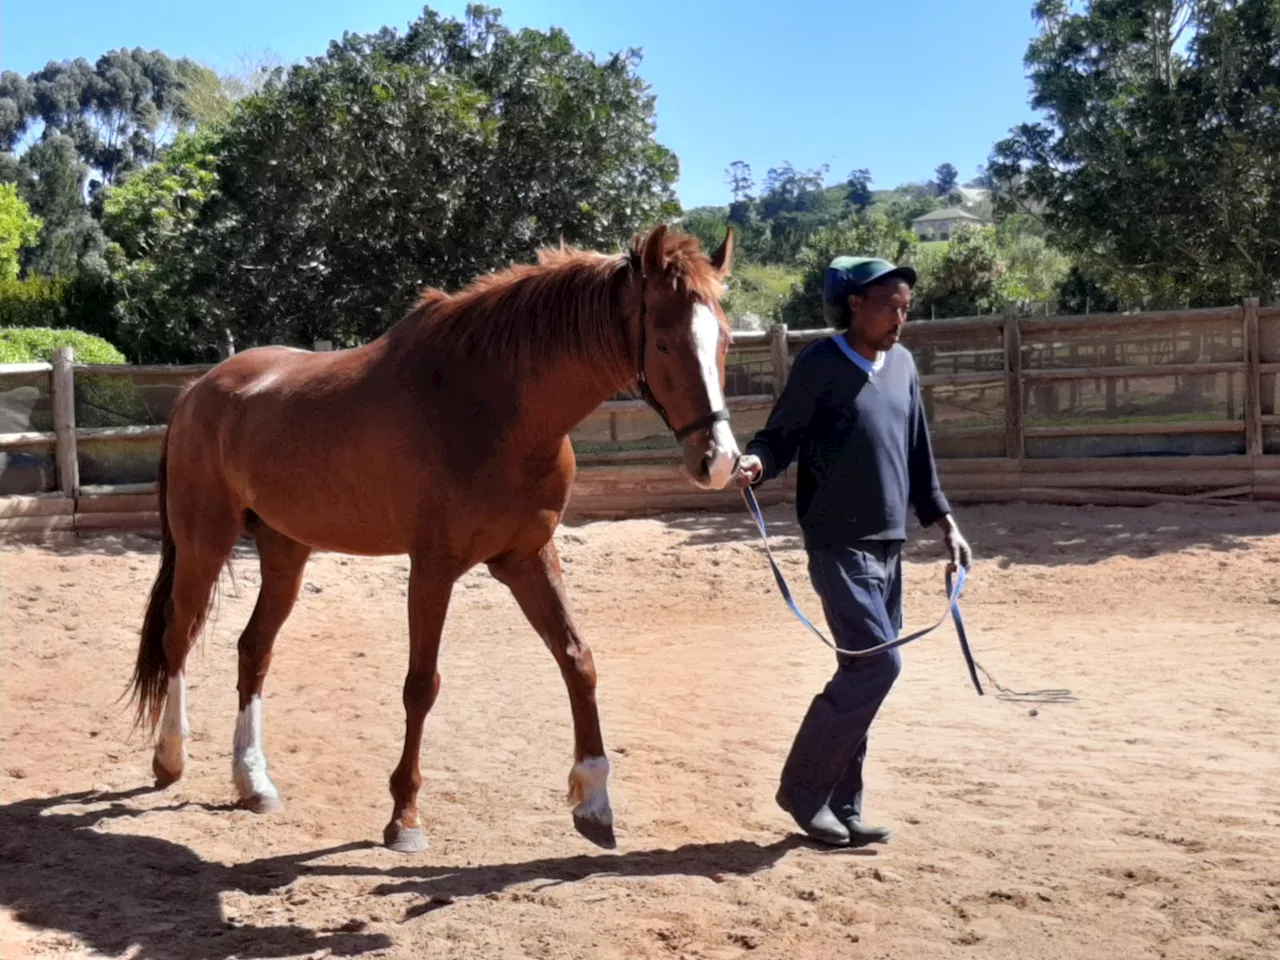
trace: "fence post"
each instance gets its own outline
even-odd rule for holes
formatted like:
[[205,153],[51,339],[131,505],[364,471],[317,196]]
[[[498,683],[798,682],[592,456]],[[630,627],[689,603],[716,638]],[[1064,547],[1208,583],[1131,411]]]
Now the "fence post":
[[219,346],[219,357],[221,361],[227,359],[235,353],[234,338],[229,329],[224,329],[222,341]]
[[315,340],[313,346],[313,350],[317,352],[331,352],[333,349],[332,341],[328,340]]
[[770,341],[770,354],[773,376],[773,394],[775,398],[782,394],[789,372],[790,362],[788,338],[788,328],[786,324],[774,324],[769,327]]
[[1260,356],[1258,298],[1250,297],[1243,300],[1243,339],[1245,366],[1245,392],[1244,417],[1246,454],[1252,456],[1261,455],[1263,451],[1262,433]]
[[1006,457],[1019,461],[1024,458],[1025,450],[1023,427],[1023,412],[1022,353],[1019,319],[1017,315],[1006,315],[1003,323],[1004,367],[1006,376],[1005,397],[1005,439]]
[[65,497],[78,497],[79,485],[78,459],[75,414],[74,377],[74,349],[68,346],[58,348],[54,351],[51,378],[51,408],[56,440],[56,456],[58,487]]

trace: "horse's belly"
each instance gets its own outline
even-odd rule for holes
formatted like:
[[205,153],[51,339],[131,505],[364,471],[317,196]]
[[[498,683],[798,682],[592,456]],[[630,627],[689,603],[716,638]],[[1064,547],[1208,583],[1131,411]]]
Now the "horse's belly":
[[363,470],[348,465],[323,462],[325,458],[318,458],[307,471],[273,470],[268,459],[260,461],[258,469],[243,476],[244,503],[264,524],[293,539],[316,549],[371,556],[407,553],[420,538],[421,484],[406,482],[405,476],[393,484],[381,475],[375,464],[365,464]]
[[385,518],[376,517],[369,510],[357,511],[341,510],[341,504],[330,503],[329,507],[314,511],[301,511],[290,505],[265,501],[249,506],[254,514],[266,525],[292,539],[316,549],[357,555],[378,556],[409,553],[415,541],[413,531],[406,525],[386,522]]

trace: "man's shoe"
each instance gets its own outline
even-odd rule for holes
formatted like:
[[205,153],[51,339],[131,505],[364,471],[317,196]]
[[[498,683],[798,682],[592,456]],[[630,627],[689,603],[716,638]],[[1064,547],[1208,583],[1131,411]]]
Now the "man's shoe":
[[892,831],[888,828],[863,825],[859,818],[853,817],[841,821],[842,825],[846,830],[849,837],[849,843],[854,846],[864,845],[874,843],[886,843],[892,838]]
[[783,793],[780,789],[776,796],[777,804],[792,817],[800,828],[811,838],[830,846],[848,846],[850,842],[850,832],[825,803],[807,822],[792,812]]

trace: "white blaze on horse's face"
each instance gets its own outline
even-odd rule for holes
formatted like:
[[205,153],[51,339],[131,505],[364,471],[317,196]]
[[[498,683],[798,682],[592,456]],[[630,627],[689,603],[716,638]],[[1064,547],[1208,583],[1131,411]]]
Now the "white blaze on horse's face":
[[[710,410],[719,410],[725,406],[719,371],[721,325],[715,311],[705,303],[697,302],[694,307],[691,322],[691,333]],[[740,452],[728,420],[719,420],[711,427],[708,448],[704,453],[705,475],[694,479],[699,486],[709,489],[723,489],[729,480]],[[693,443],[698,439],[696,435],[685,442]]]

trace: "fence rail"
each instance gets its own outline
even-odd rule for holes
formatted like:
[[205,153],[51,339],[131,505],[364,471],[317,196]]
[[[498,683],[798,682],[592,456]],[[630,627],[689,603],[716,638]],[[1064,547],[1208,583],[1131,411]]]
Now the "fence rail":
[[[944,482],[957,502],[1033,499],[1069,503],[1235,502],[1241,498],[1280,499],[1280,418],[1276,408],[1280,361],[1280,308],[1261,309],[1254,298],[1235,306],[1153,313],[1023,318],[997,315],[911,323],[903,335],[920,368],[920,386]],[[154,474],[168,410],[183,385],[214,366],[76,364],[71,348],[61,348],[50,363],[0,365],[0,533],[140,528],[157,524]],[[606,402],[573,433],[581,468],[570,507],[580,515],[620,516],[666,509],[733,509],[739,504],[733,491],[714,494],[693,490],[677,470],[680,452],[655,414],[641,400],[618,398]],[[766,331],[734,333],[729,360],[727,398],[740,437],[762,425],[800,350],[834,333],[830,330],[791,331],[779,324]],[[765,494],[766,501],[792,496],[793,476]]]

